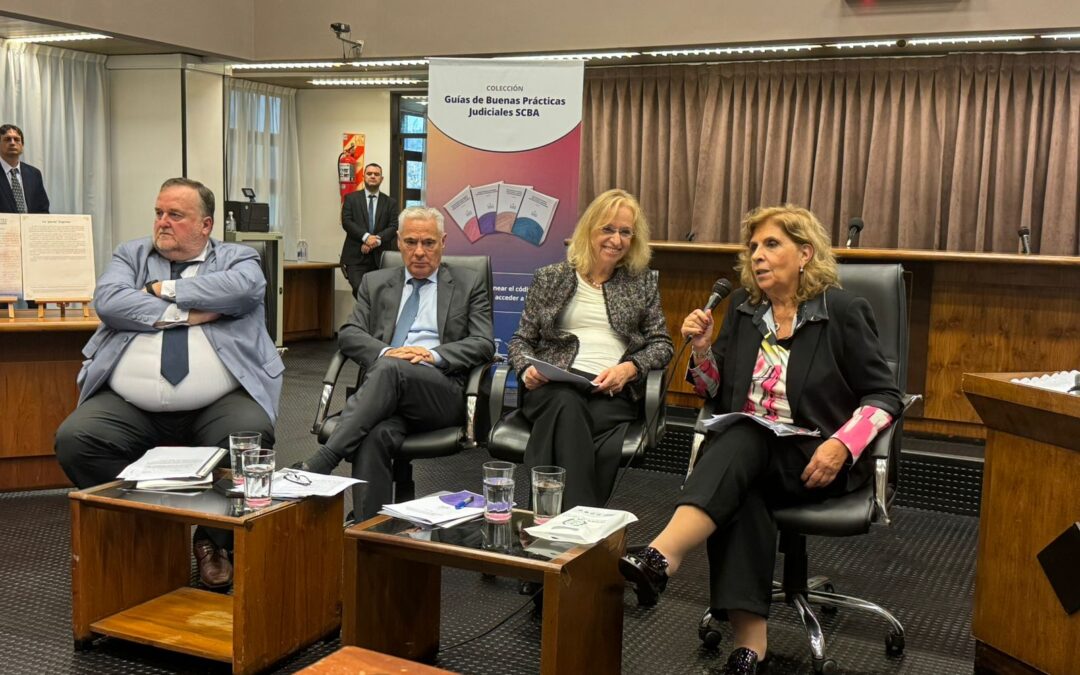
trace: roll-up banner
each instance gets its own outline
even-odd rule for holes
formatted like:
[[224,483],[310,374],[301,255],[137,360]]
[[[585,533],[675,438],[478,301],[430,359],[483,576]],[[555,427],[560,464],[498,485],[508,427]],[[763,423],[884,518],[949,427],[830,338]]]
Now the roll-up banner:
[[535,269],[566,258],[565,239],[574,231],[578,210],[583,63],[480,59],[432,59],[429,64],[427,188],[428,205],[443,209],[446,222],[448,255],[490,255],[495,285],[495,335],[500,353],[515,330]]

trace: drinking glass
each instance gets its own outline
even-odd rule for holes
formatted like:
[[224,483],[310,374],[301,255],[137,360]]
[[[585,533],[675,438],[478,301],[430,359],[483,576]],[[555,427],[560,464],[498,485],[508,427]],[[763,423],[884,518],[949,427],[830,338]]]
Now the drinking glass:
[[261,433],[257,432],[238,432],[229,435],[230,466],[232,473],[233,486],[238,487],[244,485],[244,479],[241,461],[241,454],[245,451],[261,448]]
[[566,469],[556,466],[539,466],[533,468],[531,472],[532,498],[532,505],[534,512],[534,523],[539,524],[544,523],[561,512],[561,508],[565,485]]
[[256,509],[268,506],[271,502],[272,477],[275,470],[276,458],[275,451],[266,449],[245,450],[241,455],[242,469],[244,480],[244,493],[245,507],[249,509]]
[[499,523],[510,521],[514,504],[514,486],[513,473],[515,465],[509,462],[501,461],[491,461],[483,464],[483,489],[485,501],[485,519],[492,522]]

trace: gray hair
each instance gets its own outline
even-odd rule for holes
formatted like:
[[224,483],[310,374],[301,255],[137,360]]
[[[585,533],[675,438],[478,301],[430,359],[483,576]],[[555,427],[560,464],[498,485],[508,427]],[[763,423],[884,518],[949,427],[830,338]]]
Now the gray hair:
[[186,187],[195,190],[199,195],[203,217],[209,217],[213,220],[215,208],[215,197],[212,191],[202,183],[198,181],[184,177],[174,177],[166,180],[162,185],[159,191],[160,192],[173,187]]
[[445,234],[444,223],[444,218],[440,210],[436,208],[424,206],[414,206],[403,209],[399,214],[398,223],[399,228],[403,227],[407,220],[412,220],[435,221],[439,235]]

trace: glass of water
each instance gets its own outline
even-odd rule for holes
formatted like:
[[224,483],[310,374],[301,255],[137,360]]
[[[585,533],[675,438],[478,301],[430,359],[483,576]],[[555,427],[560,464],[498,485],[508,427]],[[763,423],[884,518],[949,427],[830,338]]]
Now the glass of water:
[[515,465],[509,462],[501,461],[493,461],[483,464],[483,488],[485,503],[485,520],[496,523],[510,522],[514,503],[514,486],[513,473]]
[[532,505],[534,512],[534,520],[536,524],[542,524],[561,513],[561,509],[565,485],[566,469],[556,466],[536,466],[531,471],[532,497]]
[[259,449],[261,446],[261,433],[257,432],[239,432],[229,435],[230,465],[232,473],[233,486],[238,487],[244,485],[244,479],[241,461],[241,454],[248,450]]
[[241,455],[242,469],[244,480],[244,499],[245,507],[249,509],[256,509],[268,506],[271,502],[272,477],[275,470],[276,458],[275,451],[266,449],[245,450]]

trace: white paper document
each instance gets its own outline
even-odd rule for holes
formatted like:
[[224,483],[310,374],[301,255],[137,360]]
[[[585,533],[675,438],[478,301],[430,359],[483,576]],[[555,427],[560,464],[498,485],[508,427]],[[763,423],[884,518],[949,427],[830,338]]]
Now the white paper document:
[[22,273],[21,219],[18,214],[0,213],[0,295],[22,296],[23,292]]
[[439,527],[448,528],[474,519],[484,514],[484,500],[481,495],[467,491],[460,491],[455,493],[443,492],[406,502],[384,505],[380,513],[412,522],[423,527]]
[[210,447],[179,447],[161,446],[150,449],[142,457],[126,467],[117,477],[124,480],[143,481],[170,479],[189,479],[207,477],[228,451],[224,448]]
[[595,507],[576,506],[540,525],[525,528],[526,532],[536,538],[558,542],[568,542],[578,544],[591,544],[599,542],[614,532],[637,520],[635,515],[627,511],[607,509]]
[[136,482],[135,489],[143,491],[164,492],[175,494],[197,494],[212,486],[212,477],[209,473],[206,477],[187,479],[173,479],[141,480]]
[[715,415],[704,423],[705,429],[717,432],[722,431],[741,419],[749,419],[772,431],[777,436],[798,436],[820,437],[820,430],[814,429],[813,430],[769,420],[759,416],[746,413],[726,413],[728,414]]
[[1015,378],[1010,381],[1013,383],[1020,384],[1039,388],[1064,393],[1069,393],[1074,388],[1080,386],[1080,371],[1076,370],[1070,371],[1062,371],[1054,373],[1048,373],[1037,377]]
[[27,299],[44,298],[80,298],[93,296],[96,282],[95,274],[91,217],[87,215],[45,214],[25,214],[21,216],[22,263],[24,294]]
[[340,493],[350,486],[366,482],[356,478],[320,474],[294,469],[283,469],[275,472],[272,479],[271,496],[277,499],[298,499],[311,496],[331,497]]
[[595,386],[593,382],[587,378],[573,373],[541,360],[530,357],[526,357],[529,364],[536,368],[538,372],[549,380],[556,382],[563,382],[577,384],[583,384],[589,386]]

